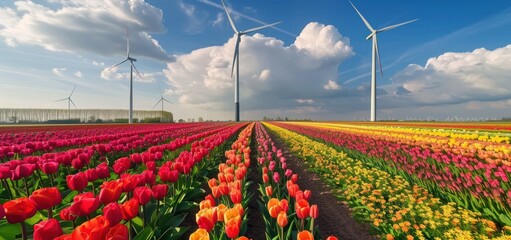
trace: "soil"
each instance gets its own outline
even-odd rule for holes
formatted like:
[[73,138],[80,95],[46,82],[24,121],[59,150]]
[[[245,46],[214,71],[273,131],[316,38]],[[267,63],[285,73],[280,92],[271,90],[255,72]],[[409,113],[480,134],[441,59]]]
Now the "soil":
[[347,240],[352,239],[356,240],[371,239],[378,239],[370,234],[370,225],[358,223],[352,216],[350,209],[343,203],[337,200],[329,187],[325,185],[315,173],[307,171],[308,167],[304,164],[304,160],[293,155],[289,152],[289,148],[278,138],[272,132],[267,131],[275,143],[277,147],[281,149],[287,159],[288,168],[294,171],[292,173],[297,173],[299,177],[298,183],[301,189],[307,190],[311,190],[312,194],[309,200],[312,204],[318,204],[319,216],[315,221],[317,227],[318,226],[322,238],[324,239],[328,236],[333,235],[340,239]]

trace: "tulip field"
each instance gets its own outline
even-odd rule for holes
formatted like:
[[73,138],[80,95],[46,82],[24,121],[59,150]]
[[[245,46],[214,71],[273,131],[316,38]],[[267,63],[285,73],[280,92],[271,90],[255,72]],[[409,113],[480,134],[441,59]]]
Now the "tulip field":
[[[276,239],[360,239],[349,232],[350,225],[325,224],[335,212],[319,214],[326,205],[337,205],[349,208],[350,214],[341,217],[356,219],[376,239],[511,239],[511,124],[400,123],[396,122],[373,123],[361,122],[207,122],[160,124],[43,126],[0,126],[0,239],[88,239],[135,240],[164,239]],[[303,179],[313,173],[338,201],[316,203],[325,194]]]

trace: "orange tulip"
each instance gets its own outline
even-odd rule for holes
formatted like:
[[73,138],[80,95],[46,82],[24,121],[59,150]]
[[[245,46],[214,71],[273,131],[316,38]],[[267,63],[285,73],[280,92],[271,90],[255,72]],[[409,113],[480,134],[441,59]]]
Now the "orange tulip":
[[271,217],[276,218],[277,218],[279,213],[283,210],[281,206],[280,207],[280,202],[278,199],[274,198],[273,198],[269,200],[267,204],[268,212],[269,212]]
[[230,193],[230,198],[231,200],[234,204],[241,203],[242,199],[242,194],[240,190],[238,189],[233,189]]
[[215,186],[211,188],[212,195],[214,198],[218,198],[222,195],[221,194],[219,190],[219,187],[217,186]]
[[225,195],[229,194],[229,189],[228,185],[224,182],[222,182],[218,187],[218,189],[221,195]]
[[299,232],[297,236],[297,240],[314,240],[314,238],[311,232],[310,232],[306,230]]
[[209,240],[209,233],[204,229],[198,228],[195,232],[190,235],[189,240]]
[[217,221],[222,222],[224,221],[224,215],[226,210],[228,210],[227,206],[223,205],[225,204],[220,204],[216,207],[217,209]]
[[196,221],[199,227],[200,228],[204,229],[208,232],[212,230],[214,227],[217,221],[217,212],[216,208],[207,208],[199,211],[196,215]]
[[218,181],[214,178],[212,178],[208,180],[208,185],[210,188],[211,190],[214,186],[218,186]]
[[282,211],[278,214],[277,221],[278,225],[283,228],[284,227],[285,227],[288,223],[287,213]]
[[283,199],[281,200],[280,201],[280,206],[284,212],[287,212],[289,208],[289,204],[287,200],[288,199]]
[[72,233],[72,239],[76,240],[97,239],[105,239],[110,229],[109,223],[106,217],[102,216],[98,216],[86,222],[74,229]]
[[214,207],[214,205],[210,199],[204,199],[206,200],[202,200],[199,205],[200,209],[201,210]]
[[236,239],[237,240],[248,240],[250,239],[244,236],[242,236]]
[[338,240],[338,238],[334,236],[329,236],[325,239],[328,240]]
[[295,203],[295,211],[298,218],[303,219],[309,217],[310,208],[309,204],[306,199],[301,199]]
[[240,203],[236,203],[238,204],[235,204],[233,208],[237,209],[240,215],[241,216],[245,215],[244,214],[245,209],[243,207]]
[[269,197],[271,197],[273,192],[271,184],[269,187],[268,185],[265,189],[266,195]]
[[224,214],[225,231],[228,237],[230,238],[234,238],[238,236],[240,229],[241,221],[241,217],[238,210],[234,208],[230,209],[228,209]]

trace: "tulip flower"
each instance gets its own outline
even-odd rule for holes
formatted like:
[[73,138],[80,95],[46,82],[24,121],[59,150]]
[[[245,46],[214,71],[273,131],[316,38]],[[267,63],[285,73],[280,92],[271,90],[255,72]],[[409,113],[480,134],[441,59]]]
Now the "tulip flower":
[[129,235],[128,228],[123,224],[118,224],[116,225],[110,229],[106,235],[106,240],[127,240],[129,239]]
[[103,215],[108,219],[110,226],[111,227],[112,227],[121,222],[122,218],[123,215],[121,214],[123,213],[121,207],[118,203],[114,202],[110,203],[103,208]]
[[217,212],[216,208],[207,208],[199,211],[196,215],[196,220],[198,227],[204,229],[208,232],[210,232],[214,227],[217,221]]
[[91,192],[87,192],[79,194],[73,198],[74,202],[71,206],[71,210],[72,214],[79,216],[88,216],[94,212],[98,209],[100,203],[98,198],[94,196],[95,195]]
[[59,215],[62,220],[70,221],[74,221],[78,216],[74,214],[71,210],[71,206],[70,206],[61,210]]
[[235,204],[237,203],[241,203],[242,199],[242,194],[240,190],[238,189],[233,189],[230,193],[230,197],[231,201]]
[[40,165],[40,170],[41,168],[42,172],[48,175],[55,173],[58,171],[59,163],[57,162],[55,162],[51,161],[53,162],[46,162]]
[[48,218],[52,218],[53,217],[52,212],[52,207],[56,206],[57,205],[62,201],[62,197],[60,191],[55,187],[51,187],[53,188],[42,188],[37,190],[33,192],[29,198],[29,199],[34,205],[37,209],[37,210],[41,210],[45,209],[48,210],[48,214],[49,214]]
[[100,187],[101,189],[99,195],[99,199],[101,203],[105,205],[112,202],[117,202],[119,199],[122,193],[122,182],[119,180],[116,180],[112,181],[104,182]]
[[272,186],[270,186],[272,185],[268,186],[265,188],[265,192],[268,197],[271,197],[273,192]]
[[309,214],[311,218],[310,231],[313,232],[314,228],[314,220],[318,218],[319,214],[318,206],[315,204],[310,206],[310,210]]
[[151,189],[153,193],[153,197],[157,200],[160,201],[164,199],[168,192],[168,185],[164,184],[159,184],[152,186],[152,188]]
[[306,230],[302,231],[297,234],[297,240],[314,240],[314,238],[311,232],[310,232]]
[[26,198],[24,197],[13,200],[4,203],[3,207],[5,211],[5,215],[7,222],[11,224],[20,223],[22,231],[22,236],[23,240],[27,240],[27,232],[25,224],[25,220],[34,216],[37,210],[33,203]]
[[334,236],[330,235],[332,236],[329,236],[325,239],[328,240],[338,240],[338,238]]
[[114,172],[115,173],[119,175],[122,173],[126,172],[131,166],[131,162],[129,158],[125,157],[121,157],[123,158],[120,158],[115,161],[113,166]]
[[72,240],[72,238],[71,234],[66,234],[68,235],[62,235],[53,239],[54,240]]
[[52,219],[45,220],[38,223],[34,225],[34,229],[33,238],[35,240],[52,240],[62,235],[63,231],[58,221],[57,220],[52,218]]
[[145,219],[146,217],[145,205],[150,201],[153,195],[152,189],[147,186],[141,186],[143,187],[138,187],[134,189],[134,198],[137,199],[137,200],[142,207],[143,217],[143,225],[145,228],[146,223]]
[[295,211],[298,218],[303,219],[309,217],[310,209],[309,203],[305,199],[301,199],[295,203]]
[[80,192],[84,190],[88,183],[87,178],[84,172],[79,172],[79,173],[72,175],[70,175],[66,176],[67,186],[68,184],[69,189],[74,190]]
[[269,213],[272,218],[277,218],[279,213],[283,210],[281,206],[280,207],[280,202],[278,199],[274,198],[273,198],[269,200],[267,204],[267,208]]
[[98,174],[98,178],[103,179],[109,178],[110,176],[110,170],[107,163],[105,162],[101,162],[96,168]]
[[234,209],[228,209],[224,214],[225,231],[228,237],[230,238],[234,238],[238,236],[240,229],[241,221],[241,217],[238,210],[233,208]]
[[107,234],[110,230],[110,226],[108,221],[106,217],[102,216],[98,216],[86,222],[76,228],[75,228],[71,235],[73,240],[79,240],[100,239],[106,239]]
[[138,199],[132,198],[131,199],[122,204],[122,217],[125,221],[129,221],[130,220],[137,216],[139,211],[139,206],[140,206],[137,200]]
[[209,233],[204,229],[200,228],[195,231],[195,232],[190,235],[189,240],[209,240]]

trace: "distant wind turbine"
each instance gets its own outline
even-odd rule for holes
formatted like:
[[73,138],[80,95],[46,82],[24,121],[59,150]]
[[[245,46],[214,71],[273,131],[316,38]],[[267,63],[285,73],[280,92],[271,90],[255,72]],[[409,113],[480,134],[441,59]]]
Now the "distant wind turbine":
[[366,40],[372,39],[372,58],[371,81],[371,116],[370,121],[376,121],[376,58],[377,56],[381,75],[383,76],[383,72],[378,47],[377,37],[377,33],[387,31],[398,27],[418,20],[416,19],[394,25],[375,30],[363,16],[354,5],[350,0],[350,3],[361,18],[367,27],[371,32],[366,38]]
[[222,4],[226,13],[231,26],[237,37],[233,60],[232,65],[231,73],[231,77],[233,76],[234,68],[236,62],[236,68],[235,91],[235,100],[234,98],[235,106],[235,121],[240,121],[239,104],[239,45],[241,41],[241,36],[259,30],[273,26],[282,22],[278,22],[254,28],[244,31],[238,31],[229,13],[223,0],[222,0]]
[[130,62],[130,95],[129,116],[129,124],[133,124],[133,70],[134,68],[138,76],[142,79],[144,78],[142,76],[136,67],[133,62],[136,62],[136,59],[131,57],[130,56],[129,34],[127,29],[126,33],[127,49],[127,55],[126,59],[106,69],[110,69],[115,67],[128,61]]
[[63,100],[68,100],[68,119],[70,119],[70,108],[71,102],[75,108],[76,109],[77,109],[76,105],[74,103],[71,98],[71,97],[74,92],[76,88],[76,86],[75,86],[69,96],[66,98],[61,99],[56,101],[56,102],[65,101]]
[[160,89],[161,97],[157,103],[153,106],[153,110],[161,101],[161,121],[163,121],[164,115],[164,102],[169,102],[167,103],[173,104],[173,103],[163,97],[163,93],[160,85]]

